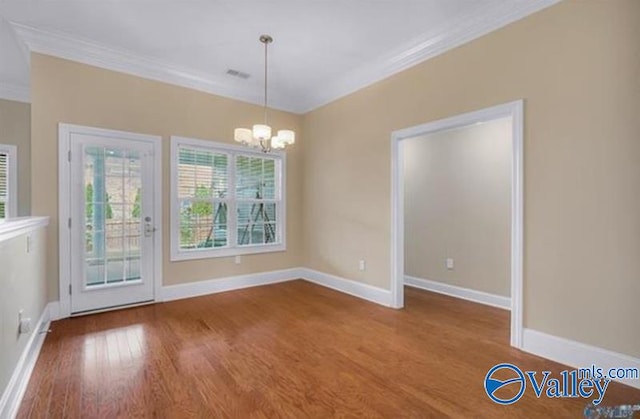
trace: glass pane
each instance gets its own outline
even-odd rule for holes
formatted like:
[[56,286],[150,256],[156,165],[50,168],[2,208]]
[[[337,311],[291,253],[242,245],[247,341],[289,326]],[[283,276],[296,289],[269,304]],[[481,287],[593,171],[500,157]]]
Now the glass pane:
[[[238,245],[254,245],[275,242],[275,225],[271,224],[255,223],[251,224],[238,225],[237,235]],[[268,230],[265,226],[270,226]]]
[[213,182],[213,172],[212,168],[213,164],[213,157],[212,153],[206,152],[195,152],[195,159],[196,157],[195,175],[196,197],[201,198],[210,198],[213,194],[212,188]]
[[195,173],[196,169],[195,162],[195,150],[179,148],[178,175],[178,197],[195,197]]
[[254,244],[263,244],[264,242],[264,226],[261,224],[254,224],[251,229],[251,243]]
[[219,224],[226,224],[227,222],[227,204],[222,202],[218,202],[214,203],[214,223]]
[[227,174],[228,160],[228,156],[224,154],[214,154],[213,167],[213,187],[214,197],[220,198],[224,198],[227,196],[228,186],[228,178]]
[[141,278],[140,271],[141,245],[140,241],[142,234],[140,199],[141,199],[140,188],[136,188],[136,193],[133,205],[127,205],[124,212],[130,216],[124,226],[125,250],[126,254],[125,269],[125,281],[139,280]]
[[236,161],[236,195],[238,198],[253,199],[275,199],[276,195],[276,165],[273,159],[259,157],[237,156]]
[[275,169],[275,161],[271,159],[264,159],[263,185],[263,199],[275,199],[276,194],[275,187],[276,176]]
[[227,245],[227,225],[217,224],[215,225],[214,234],[214,247],[223,247]]
[[228,157],[226,154],[188,148],[180,147],[178,159],[178,195],[182,198],[194,198],[201,199],[224,198],[227,196],[228,186]]
[[136,151],[106,147],[89,146],[84,149],[84,189],[85,211],[85,258],[86,286],[114,284],[140,279],[140,241],[142,233],[141,219],[142,215],[142,200],[143,196],[140,153]]
[[250,179],[250,158],[243,156],[236,156],[236,196],[239,198],[255,198],[256,192],[255,184],[252,184],[252,179]]
[[245,198],[258,199],[262,198],[261,188],[262,190],[262,159],[244,156],[237,156],[236,165],[236,196],[239,198]]
[[195,243],[195,227],[192,225],[183,221],[180,227],[180,249],[191,249],[196,248]]
[[180,226],[181,230],[180,249],[189,249],[219,247],[227,245],[227,231],[226,227],[227,219],[227,203],[219,202],[193,201],[183,200],[181,203],[181,215]]
[[96,224],[95,220],[101,219],[104,220],[105,214],[105,207],[103,203],[91,204],[90,203],[85,206],[86,216],[87,214],[86,223],[86,228],[87,232],[98,233],[98,232],[102,233],[104,230],[104,224]]
[[107,261],[106,265],[107,273],[107,283],[114,283],[124,281],[124,261],[125,257],[124,246],[124,241],[122,237],[107,237]]
[[265,213],[264,209],[264,205],[263,203],[259,203],[252,206],[252,211],[251,216],[253,221],[261,223],[264,222],[264,217]]
[[264,206],[264,221],[267,222],[275,222],[277,221],[276,216],[276,204],[274,203],[265,203]]
[[127,261],[127,274],[125,278],[126,281],[133,281],[141,279],[140,268],[140,258],[138,257],[136,258],[132,258]]
[[251,218],[252,208],[256,204],[239,202],[237,204],[237,217],[238,223],[247,223],[251,222]]
[[103,285],[105,280],[104,269],[104,260],[95,258],[86,258],[86,282],[87,286]]
[[277,218],[276,203],[249,202],[238,202],[237,207],[238,223],[239,223],[237,235],[238,245],[273,243],[277,242],[276,227]]
[[251,235],[250,226],[247,224],[243,225],[238,225],[237,232],[237,239],[238,245],[247,245],[251,243]]
[[275,243],[277,242],[276,229],[276,224],[270,223],[264,225],[264,233],[265,243]]
[[127,178],[124,185],[125,203],[129,206],[133,201],[133,205],[138,207],[138,217],[139,217],[141,201],[142,183],[141,185],[142,179],[140,161],[131,158],[126,161],[128,161],[126,174]]

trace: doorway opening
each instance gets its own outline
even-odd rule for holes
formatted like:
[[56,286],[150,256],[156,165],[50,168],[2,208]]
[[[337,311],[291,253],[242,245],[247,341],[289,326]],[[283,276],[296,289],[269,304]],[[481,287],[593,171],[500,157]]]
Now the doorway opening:
[[[391,206],[392,210],[391,287],[393,306],[399,308],[404,307],[404,283],[411,284],[412,278],[406,276],[406,256],[415,257],[405,249],[407,238],[411,239],[414,234],[405,232],[406,223],[413,215],[407,216],[405,190],[409,186],[405,180],[405,155],[407,148],[414,148],[416,142],[445,137],[447,133],[460,132],[479,124],[485,125],[485,129],[504,129],[506,122],[509,127],[508,133],[510,140],[508,170],[510,176],[508,190],[510,194],[503,208],[505,213],[510,216],[508,237],[505,241],[508,245],[508,277],[510,298],[501,298],[488,293],[485,303],[511,309],[510,343],[519,349],[522,345],[522,328],[523,236],[523,104],[521,100],[400,130],[393,132],[391,140],[392,152]],[[439,257],[445,270],[453,270],[455,262],[451,256],[437,255],[435,250],[426,249],[430,257]],[[432,205],[436,196],[426,196],[422,198]],[[461,231],[461,237],[470,237],[468,232]],[[433,282],[434,290],[441,286],[438,282]],[[456,226],[460,230],[464,227]]]

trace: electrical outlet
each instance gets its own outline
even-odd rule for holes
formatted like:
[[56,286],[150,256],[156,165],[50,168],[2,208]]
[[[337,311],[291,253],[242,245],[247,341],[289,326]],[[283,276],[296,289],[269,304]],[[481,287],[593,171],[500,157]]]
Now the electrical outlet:
[[454,268],[454,259],[452,258],[446,258],[445,265],[446,263],[446,268],[449,270],[453,270]]
[[19,326],[19,330],[20,334],[25,334],[31,332],[31,318],[22,318],[20,321]]
[[237,265],[241,264],[241,257],[242,256],[238,255],[236,256],[235,257],[235,264]]
[[22,334],[29,333],[31,330],[31,318],[27,318],[23,317],[24,315],[24,310],[20,309],[18,314],[18,318],[19,322],[18,327],[19,333]]
[[361,271],[365,271],[366,269],[366,261],[364,260],[359,260],[359,270]]

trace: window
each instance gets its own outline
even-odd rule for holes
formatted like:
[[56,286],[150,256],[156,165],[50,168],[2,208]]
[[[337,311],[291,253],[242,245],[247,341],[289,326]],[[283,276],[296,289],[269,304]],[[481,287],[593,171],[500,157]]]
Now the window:
[[242,147],[172,136],[171,151],[171,260],[179,260],[229,256],[285,250],[285,190],[284,186],[285,156],[279,153],[267,154]]
[[17,217],[17,147],[12,145],[4,145],[0,144],[0,220],[11,217]]

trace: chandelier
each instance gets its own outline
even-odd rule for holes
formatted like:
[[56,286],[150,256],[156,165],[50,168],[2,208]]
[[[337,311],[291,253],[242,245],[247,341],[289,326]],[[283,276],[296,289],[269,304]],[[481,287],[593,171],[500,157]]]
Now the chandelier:
[[267,97],[267,87],[268,75],[267,71],[268,57],[268,44],[273,43],[273,38],[268,35],[261,35],[259,39],[264,45],[264,123],[253,125],[252,129],[244,128],[236,128],[234,131],[234,140],[242,144],[254,148],[260,148],[265,153],[269,152],[273,149],[284,149],[287,145],[294,144],[295,140],[295,132],[291,130],[278,130],[276,135],[272,137],[272,128],[268,125],[267,116]]

